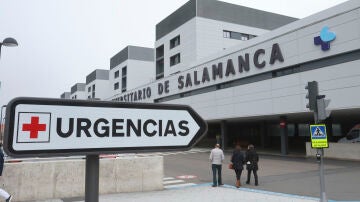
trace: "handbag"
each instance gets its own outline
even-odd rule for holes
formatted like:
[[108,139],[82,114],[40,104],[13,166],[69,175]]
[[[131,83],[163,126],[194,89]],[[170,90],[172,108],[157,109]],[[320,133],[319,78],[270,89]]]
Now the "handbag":
[[234,169],[233,163],[230,163],[228,166],[229,169]]

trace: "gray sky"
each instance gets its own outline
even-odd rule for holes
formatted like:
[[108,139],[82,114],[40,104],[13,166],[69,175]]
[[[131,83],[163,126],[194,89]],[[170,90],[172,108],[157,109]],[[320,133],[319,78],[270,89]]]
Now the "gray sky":
[[[1,83],[0,96],[0,105],[6,104],[10,99],[20,96],[47,97],[58,97],[65,91],[70,91],[71,86],[78,82],[85,82],[85,77],[96,68],[103,69],[109,69],[109,58],[128,45],[133,45],[153,47],[155,38],[155,25],[187,1],[188,0],[0,0],[0,40],[10,36],[17,39],[19,46],[14,48],[10,47],[2,47],[0,63],[0,79]],[[299,1],[285,0],[225,0],[228,2],[271,12],[302,18],[325,9],[346,1],[347,0],[303,0]]]

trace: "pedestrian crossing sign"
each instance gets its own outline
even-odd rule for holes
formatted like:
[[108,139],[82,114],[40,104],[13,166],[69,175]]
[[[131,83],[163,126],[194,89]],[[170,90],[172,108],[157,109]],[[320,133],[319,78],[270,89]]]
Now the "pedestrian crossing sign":
[[327,148],[329,147],[327,138],[326,129],[326,125],[324,124],[317,124],[315,125],[310,125],[311,140],[311,144],[312,148]]

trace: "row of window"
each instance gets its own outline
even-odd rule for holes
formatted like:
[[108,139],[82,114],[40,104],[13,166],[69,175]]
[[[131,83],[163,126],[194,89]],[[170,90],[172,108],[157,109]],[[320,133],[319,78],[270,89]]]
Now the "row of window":
[[[162,45],[156,48],[156,79],[160,79],[164,77],[164,45]],[[180,55],[180,53],[178,53],[170,57],[170,66],[173,66],[181,62]],[[177,36],[170,40],[170,47],[168,48],[172,49],[180,45],[180,35]]]
[[[122,87],[121,92],[125,92],[127,87],[127,66],[123,67],[121,71],[122,71],[121,84],[123,85],[121,85]],[[118,90],[120,87],[119,82],[115,82],[117,83],[114,83],[114,90]],[[119,70],[118,70],[114,72],[114,77],[115,79],[119,77]]]
[[88,92],[95,91],[95,84],[93,84],[93,85],[88,87]]
[[[164,77],[164,60],[163,58],[156,60],[156,79],[159,79]],[[181,61],[181,57],[180,53],[178,53],[170,57],[170,66],[173,66],[179,64]]]
[[88,96],[88,99],[95,99],[95,92],[93,91],[91,95]]
[[255,83],[261,81],[279,77],[285,76],[302,72],[309,71],[338,64],[344,63],[360,59],[360,51],[354,51],[354,52],[342,54],[309,62],[292,66],[282,69],[264,73],[231,81],[213,85],[198,89],[190,91],[156,99],[154,102],[158,103],[191,96],[211,92],[218,90],[234,87],[251,83]]
[[[156,49],[156,80],[160,79],[164,77],[164,45],[162,45],[157,48]],[[253,35],[242,33],[232,31],[224,30],[223,31],[223,37],[225,38],[241,40],[245,41],[255,37],[257,36]],[[181,62],[181,58],[180,53],[178,53],[170,57],[170,66],[173,66],[178,64]],[[172,49],[180,45],[180,35],[177,36],[170,40],[170,49]]]
[[223,31],[223,36],[224,38],[235,39],[245,41],[255,37],[257,36],[253,35],[242,33],[232,31],[224,30]]

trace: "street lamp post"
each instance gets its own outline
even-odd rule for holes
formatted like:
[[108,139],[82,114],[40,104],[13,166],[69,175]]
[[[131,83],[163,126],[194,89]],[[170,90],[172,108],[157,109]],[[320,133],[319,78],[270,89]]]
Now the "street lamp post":
[[[18,46],[18,44],[16,40],[14,38],[8,37],[9,38],[5,38],[1,43],[0,41],[0,60],[1,58],[1,50],[2,46],[12,47],[17,46]],[[1,108],[0,125],[2,125],[3,116],[2,115],[3,109],[5,106],[4,104]],[[0,128],[1,132],[0,130],[0,140],[2,144],[2,138],[3,134],[2,132],[2,128]],[[0,82],[0,89],[1,87],[1,80]]]
[[12,47],[17,46],[18,46],[18,45],[17,41],[13,38],[9,37],[10,38],[6,38],[2,41],[4,42],[0,42],[0,59],[1,57],[1,50],[2,46]]

